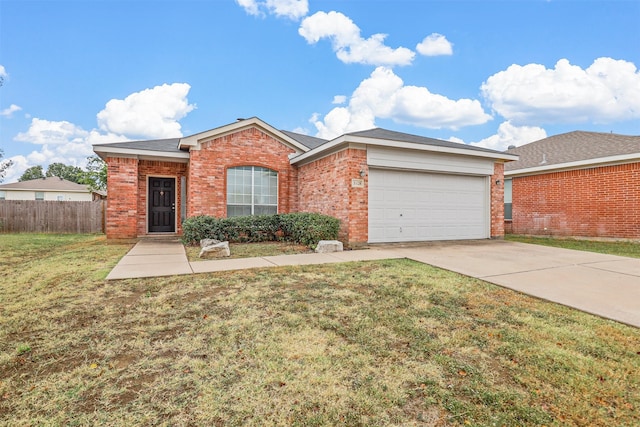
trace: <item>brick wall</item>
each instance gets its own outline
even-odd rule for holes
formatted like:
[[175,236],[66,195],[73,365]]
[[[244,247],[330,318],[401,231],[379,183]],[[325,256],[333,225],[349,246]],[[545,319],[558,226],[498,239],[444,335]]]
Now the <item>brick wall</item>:
[[108,166],[107,171],[108,190],[107,205],[107,217],[105,229],[107,238],[135,238],[137,235],[136,227],[137,221],[138,185],[138,160],[130,158],[120,158],[108,157],[106,161]]
[[208,215],[219,217],[227,217],[226,200],[226,172],[228,168],[239,166],[258,166],[268,168],[278,172],[278,213],[287,213],[297,210],[298,205],[297,192],[297,170],[289,164],[288,154],[296,152],[257,128],[249,128],[244,130],[203,143],[200,150],[191,150],[191,158],[188,170],[187,187],[187,216]]
[[164,177],[175,178],[176,182],[176,192],[175,196],[176,202],[176,233],[182,234],[182,222],[180,214],[180,207],[182,203],[181,196],[181,177],[186,176],[186,163],[181,163],[154,161],[150,161],[140,160],[138,167],[138,175],[137,234],[142,235],[147,234],[147,215],[148,177]]
[[[504,212],[504,163],[495,162],[494,165],[494,173],[491,177],[490,186],[491,209],[490,213],[491,217],[491,238],[503,238],[505,233]],[[499,180],[499,184],[495,183]]]
[[513,232],[517,234],[546,235],[588,237],[640,238],[640,162],[629,164],[553,173],[513,178]]
[[[335,217],[341,220],[340,240],[351,246],[368,242],[368,172],[366,150],[349,148],[300,167],[298,180],[299,194],[299,210],[305,212],[316,212]],[[352,187],[351,183],[352,179],[364,179],[364,188]],[[364,178],[359,175],[359,170],[364,170],[366,174]]]

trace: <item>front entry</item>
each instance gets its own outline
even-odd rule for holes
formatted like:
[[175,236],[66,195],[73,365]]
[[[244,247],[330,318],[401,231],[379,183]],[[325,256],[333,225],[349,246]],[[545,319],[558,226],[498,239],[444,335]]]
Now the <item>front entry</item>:
[[148,233],[165,232],[175,232],[175,191],[176,183],[175,178],[149,178],[148,203]]

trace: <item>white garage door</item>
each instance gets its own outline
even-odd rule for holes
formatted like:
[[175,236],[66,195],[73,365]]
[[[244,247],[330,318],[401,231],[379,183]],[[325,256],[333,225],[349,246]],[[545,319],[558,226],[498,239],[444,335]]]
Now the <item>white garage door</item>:
[[488,183],[487,177],[375,169],[370,169],[369,180],[369,242],[401,242],[439,240],[480,239],[490,237]]

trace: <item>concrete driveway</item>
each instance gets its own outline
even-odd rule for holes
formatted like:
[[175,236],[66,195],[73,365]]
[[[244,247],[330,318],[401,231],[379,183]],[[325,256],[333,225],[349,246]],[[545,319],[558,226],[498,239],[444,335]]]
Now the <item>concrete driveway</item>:
[[504,241],[467,241],[458,243],[452,242],[437,243],[415,246],[398,247],[394,250],[408,258],[477,278],[531,295],[634,326],[640,328],[640,259],[631,258]]

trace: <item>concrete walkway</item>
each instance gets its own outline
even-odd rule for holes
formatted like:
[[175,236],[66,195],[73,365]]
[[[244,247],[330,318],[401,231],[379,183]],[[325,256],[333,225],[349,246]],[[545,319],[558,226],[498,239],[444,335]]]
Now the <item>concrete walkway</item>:
[[640,327],[640,259],[503,241],[475,241],[431,243],[416,245],[398,245],[382,248],[377,246],[367,249],[328,254],[307,254],[272,256],[266,257],[188,262],[184,248],[178,241],[142,240],[120,261],[107,277],[107,280],[211,272],[291,265],[316,264],[400,258],[406,258],[474,277],[531,295],[634,326]]

